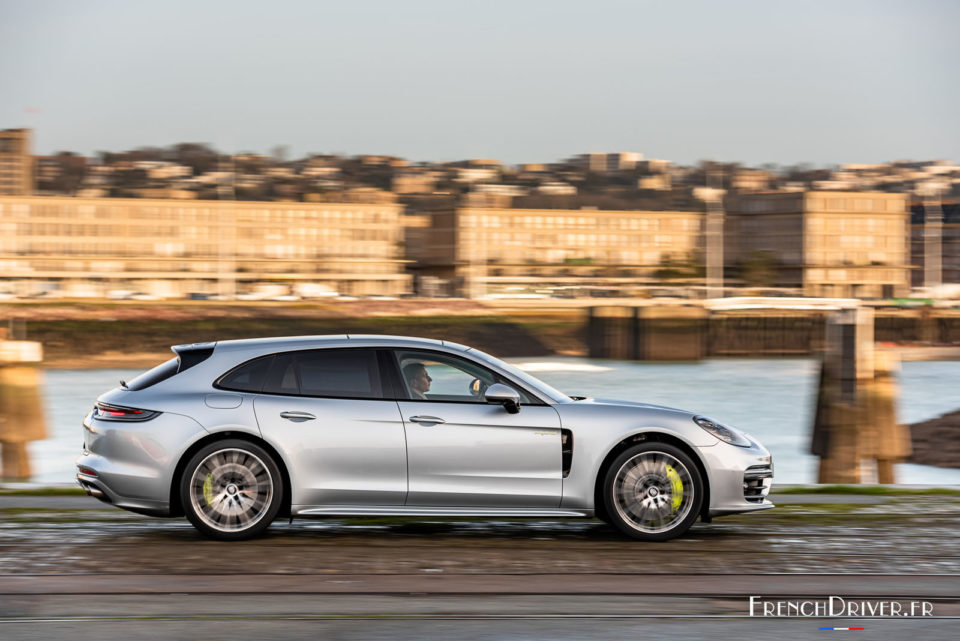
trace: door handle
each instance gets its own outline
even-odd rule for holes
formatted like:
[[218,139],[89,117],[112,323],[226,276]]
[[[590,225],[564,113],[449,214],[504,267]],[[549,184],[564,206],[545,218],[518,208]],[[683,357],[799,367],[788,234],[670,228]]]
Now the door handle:
[[314,415],[307,412],[297,411],[284,411],[280,413],[280,417],[293,421],[301,421],[312,420],[316,418]]
[[442,424],[446,421],[437,417],[429,416],[418,416],[409,417],[408,421],[419,423]]

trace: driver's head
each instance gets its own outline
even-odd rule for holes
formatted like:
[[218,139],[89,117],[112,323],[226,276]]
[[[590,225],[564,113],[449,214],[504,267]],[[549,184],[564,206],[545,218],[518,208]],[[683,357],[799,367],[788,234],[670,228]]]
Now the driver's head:
[[432,379],[427,372],[426,368],[423,363],[416,362],[406,365],[403,369],[403,374],[411,390],[423,395],[429,390]]

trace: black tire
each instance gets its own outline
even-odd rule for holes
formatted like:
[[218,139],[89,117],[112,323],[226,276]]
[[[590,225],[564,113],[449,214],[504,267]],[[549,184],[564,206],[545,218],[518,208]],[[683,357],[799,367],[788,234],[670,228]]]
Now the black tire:
[[279,512],[284,492],[283,480],[277,465],[269,453],[254,443],[239,439],[226,439],[206,445],[187,462],[180,480],[180,500],[187,518],[203,535],[219,540],[234,541],[255,537],[267,529]]
[[606,472],[603,485],[603,496],[605,515],[611,524],[629,537],[647,541],[665,541],[682,535],[688,531],[699,515],[704,495],[703,481],[697,467],[687,454],[673,445],[656,442],[645,442],[627,449],[616,458]]

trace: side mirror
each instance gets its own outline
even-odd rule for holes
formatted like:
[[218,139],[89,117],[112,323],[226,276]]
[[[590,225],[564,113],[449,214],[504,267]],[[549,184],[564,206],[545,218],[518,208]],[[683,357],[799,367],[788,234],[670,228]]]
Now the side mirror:
[[507,385],[496,383],[486,389],[484,396],[485,401],[490,404],[498,404],[503,406],[508,413],[515,414],[520,411],[520,397],[518,392]]

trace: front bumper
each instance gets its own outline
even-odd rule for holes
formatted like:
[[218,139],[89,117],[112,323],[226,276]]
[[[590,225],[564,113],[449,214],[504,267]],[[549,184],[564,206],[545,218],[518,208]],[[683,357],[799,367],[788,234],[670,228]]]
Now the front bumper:
[[710,493],[709,509],[705,512],[711,517],[770,509],[775,506],[767,497],[773,480],[773,462],[770,453],[760,445],[754,442],[750,448],[741,448],[721,442],[709,447],[699,447],[698,451],[704,461],[709,479]]

